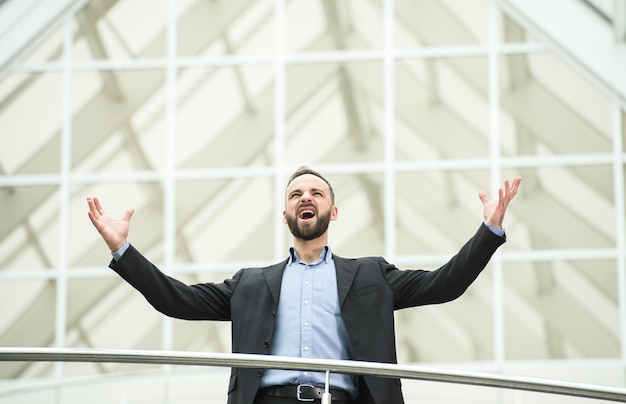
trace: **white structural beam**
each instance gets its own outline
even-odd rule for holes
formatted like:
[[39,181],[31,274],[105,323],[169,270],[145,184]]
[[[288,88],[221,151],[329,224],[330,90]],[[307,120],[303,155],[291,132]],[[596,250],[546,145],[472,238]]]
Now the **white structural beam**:
[[548,2],[541,0],[497,0],[498,5],[510,16],[534,35],[539,36],[556,46],[556,51],[571,61],[583,67],[588,76],[607,89],[611,89],[619,94],[622,99],[626,96],[626,77],[623,73],[626,69],[626,48],[623,42],[616,41],[613,27],[591,12],[580,2],[568,0],[553,0]]
[[10,67],[28,54],[39,45],[40,41],[60,27],[66,16],[72,15],[82,7],[88,0],[57,0],[51,1],[29,0],[21,0],[17,1],[9,1],[4,4],[0,16],[0,78],[8,71]]

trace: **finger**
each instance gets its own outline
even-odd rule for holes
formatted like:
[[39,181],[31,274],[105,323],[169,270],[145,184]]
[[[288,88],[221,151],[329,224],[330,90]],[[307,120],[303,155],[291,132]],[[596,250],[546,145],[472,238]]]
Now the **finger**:
[[508,181],[508,179],[505,185],[506,185],[507,193],[507,199],[510,201],[516,194],[519,187],[519,185],[521,181],[521,177],[515,177],[511,186],[509,188]]
[[95,220],[95,214],[96,216],[97,212],[94,201],[92,197],[88,197],[87,200],[88,205],[89,209],[90,219],[93,215]]
[[100,215],[104,215],[105,214],[104,210],[103,210],[99,200],[97,197],[94,197],[94,200],[95,206],[97,210]]
[[124,216],[123,221],[129,222],[134,212],[134,210],[135,209],[131,208],[126,211]]
[[512,196],[511,195],[511,188],[510,183],[508,179],[505,180],[504,189],[504,197],[507,201],[508,202]]
[[102,225],[99,219],[94,212],[90,211],[86,213],[88,213],[88,216],[93,225],[98,231],[99,232],[101,232],[102,228]]
[[92,211],[88,211],[87,213],[90,220],[95,227],[97,225],[97,221]]
[[522,178],[520,177],[515,177],[513,181],[512,190],[513,193],[516,194],[520,184],[522,180]]
[[478,195],[480,199],[483,204],[487,204],[489,201],[487,194],[483,191],[479,191],[478,194]]

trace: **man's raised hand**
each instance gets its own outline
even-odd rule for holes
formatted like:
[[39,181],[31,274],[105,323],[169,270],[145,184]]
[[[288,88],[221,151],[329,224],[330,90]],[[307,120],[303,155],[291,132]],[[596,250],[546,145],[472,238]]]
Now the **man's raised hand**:
[[498,199],[490,202],[485,191],[480,191],[478,195],[483,205],[483,214],[486,221],[492,226],[502,228],[502,225],[506,210],[510,201],[513,199],[517,192],[522,179],[521,177],[515,177],[511,185],[508,179],[505,180],[504,187],[504,191],[501,187],[498,191]]
[[95,227],[105,241],[112,253],[120,249],[126,241],[129,231],[130,220],[134,212],[134,209],[128,209],[121,220],[111,218],[102,208],[97,197],[88,197],[87,202],[89,207],[88,216]]

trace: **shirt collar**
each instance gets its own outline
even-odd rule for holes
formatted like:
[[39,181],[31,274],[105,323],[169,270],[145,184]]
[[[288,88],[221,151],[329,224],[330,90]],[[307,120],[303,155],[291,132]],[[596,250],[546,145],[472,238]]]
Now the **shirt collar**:
[[[316,264],[321,262],[328,263],[332,258],[332,252],[330,246],[326,245],[320,254],[319,259],[311,264]],[[291,265],[293,263],[301,262],[294,248],[290,246],[289,251],[289,257],[287,265]]]

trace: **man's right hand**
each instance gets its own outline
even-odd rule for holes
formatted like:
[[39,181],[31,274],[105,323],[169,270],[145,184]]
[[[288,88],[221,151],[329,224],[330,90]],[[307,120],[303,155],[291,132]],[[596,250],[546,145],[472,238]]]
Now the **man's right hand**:
[[125,244],[129,231],[130,220],[134,212],[134,209],[128,209],[125,213],[124,217],[120,220],[114,219],[107,215],[100,205],[98,198],[94,197],[88,197],[87,202],[89,207],[88,216],[95,227],[107,244],[112,253],[118,250]]

